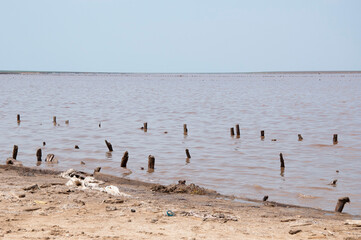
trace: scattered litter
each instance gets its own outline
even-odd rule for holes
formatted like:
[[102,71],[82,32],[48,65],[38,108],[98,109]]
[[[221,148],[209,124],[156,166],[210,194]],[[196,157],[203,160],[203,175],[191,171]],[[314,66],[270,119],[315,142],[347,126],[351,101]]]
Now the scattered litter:
[[96,190],[100,191],[105,192],[111,195],[125,197],[131,197],[131,195],[124,193],[119,191],[119,188],[113,185],[112,185],[104,187],[99,186],[104,184],[104,182],[96,179],[93,177],[89,176],[88,177],[86,173],[77,171],[73,169],[70,169],[66,171],[61,173],[60,176],[69,180],[66,184],[66,186],[73,187],[81,187],[82,190],[89,189]]
[[115,211],[118,209],[114,206],[106,206],[106,211]]
[[345,225],[352,225],[356,227],[361,227],[361,220],[346,220]]
[[166,212],[167,216],[174,216],[175,215],[174,212],[173,212],[170,210],[169,210]]
[[58,159],[54,157],[56,156],[53,154],[48,154],[45,160],[45,162],[58,163]]

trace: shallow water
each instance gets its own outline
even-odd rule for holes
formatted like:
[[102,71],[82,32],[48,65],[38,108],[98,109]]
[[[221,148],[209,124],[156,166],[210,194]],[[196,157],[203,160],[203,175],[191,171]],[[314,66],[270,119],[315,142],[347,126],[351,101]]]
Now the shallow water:
[[[333,210],[339,197],[350,196],[351,202],[343,211],[353,214],[361,214],[361,110],[361,74],[232,74],[204,75],[190,74],[178,75],[156,74],[46,74],[0,75],[0,161],[4,164],[7,157],[11,156],[14,143],[19,146],[18,159],[26,166],[36,167],[36,149],[42,147],[44,155],[52,153],[60,160],[58,165],[42,163],[41,168],[67,169],[71,168],[92,172],[95,167],[102,166],[102,172],[129,178],[166,184],[174,183],[181,179],[214,189],[221,193],[260,199],[269,194],[269,200],[319,208]],[[140,167],[147,168],[147,158],[150,153],[156,157],[155,172],[149,173]],[[129,152],[128,170],[119,167],[124,150]],[[241,138],[230,137],[230,129],[240,123]],[[286,168],[281,176],[279,157],[280,152],[284,154]],[[112,143],[114,150],[111,154],[107,153],[105,138]],[[183,136],[183,123],[188,125],[189,136]],[[333,146],[332,138],[336,132],[340,142]],[[148,121],[148,129],[146,133],[138,128]],[[187,164],[185,152],[187,147],[192,157]],[[338,179],[336,188],[327,184],[334,179]],[[21,125],[16,124],[16,114],[21,114]],[[52,124],[53,116],[57,116],[58,127]],[[260,130],[265,130],[265,140],[260,139]],[[297,136],[300,132],[305,140],[299,142]],[[80,149],[74,149],[74,145],[79,145]],[[70,124],[66,125],[64,120],[69,120]],[[81,160],[87,165],[80,165]],[[47,146],[42,146],[44,140]]]

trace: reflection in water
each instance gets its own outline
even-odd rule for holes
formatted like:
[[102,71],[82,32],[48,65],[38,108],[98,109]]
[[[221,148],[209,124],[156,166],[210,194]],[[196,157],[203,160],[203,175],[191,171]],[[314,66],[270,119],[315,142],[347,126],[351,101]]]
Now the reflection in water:
[[[349,196],[353,199],[361,199],[360,179],[361,173],[361,144],[359,140],[361,133],[361,113],[360,109],[361,95],[361,74],[335,74],[321,73],[322,81],[318,81],[318,74],[297,73],[293,74],[260,74],[183,75],[115,74],[34,74],[0,75],[1,88],[0,101],[0,160],[10,156],[13,144],[19,145],[18,159],[26,166],[36,167],[37,163],[34,159],[34,152],[47,142],[44,154],[56,154],[60,164],[42,164],[37,167],[64,170],[70,168],[91,172],[100,165],[104,173],[163,184],[170,184],[182,179],[216,190],[221,193],[258,199],[268,194],[275,201],[333,210],[335,201],[341,196]],[[150,174],[145,169],[149,154],[157,155],[157,171]],[[353,201],[352,205],[347,205],[345,212],[361,215],[361,202]],[[284,171],[280,173],[278,162],[280,151],[286,156],[287,182]],[[128,151],[132,154],[127,165],[128,172],[119,166],[124,151]],[[238,123],[243,133],[239,138],[230,137],[230,128]],[[114,151],[104,153],[104,139],[109,139],[114,145]],[[184,161],[184,149],[189,149],[196,158]],[[152,129],[145,134],[138,128],[148,122]],[[59,123],[69,120],[71,124],[54,125],[52,119],[56,115]],[[334,133],[338,134],[338,144],[332,145]],[[263,129],[267,134],[267,140],[258,136]],[[21,125],[15,123],[17,114],[22,116]],[[336,186],[328,185],[336,177],[338,181]],[[187,123],[187,135],[184,135],[184,123]],[[303,141],[298,141],[297,135],[302,133]],[[300,194],[317,198],[299,198]],[[274,95],[282,90],[283,95]],[[75,145],[83,147],[75,150]],[[256,185],[261,187],[256,189],[251,187]],[[87,165],[80,165],[81,160]]]
[[106,157],[109,159],[113,158],[112,157],[112,153],[113,152],[109,151],[105,153]]

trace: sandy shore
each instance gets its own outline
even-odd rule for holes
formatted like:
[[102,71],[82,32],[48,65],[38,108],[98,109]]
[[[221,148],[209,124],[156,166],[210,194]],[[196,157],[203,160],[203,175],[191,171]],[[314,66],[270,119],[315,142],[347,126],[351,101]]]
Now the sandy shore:
[[[203,195],[184,193],[164,193],[151,190],[155,185],[125,179],[121,179],[101,174],[96,174],[95,178],[105,180],[105,185],[116,185],[122,193],[130,194],[130,197],[113,196],[107,193],[95,190],[84,189],[75,186],[69,187],[64,184],[69,180],[59,177],[57,172],[43,171],[0,165],[0,231],[0,239],[349,239],[361,239],[361,221],[353,220],[354,216],[307,208],[283,206],[271,203],[251,203],[228,200],[222,196],[212,193]],[[174,216],[167,216],[168,209],[173,212]]]

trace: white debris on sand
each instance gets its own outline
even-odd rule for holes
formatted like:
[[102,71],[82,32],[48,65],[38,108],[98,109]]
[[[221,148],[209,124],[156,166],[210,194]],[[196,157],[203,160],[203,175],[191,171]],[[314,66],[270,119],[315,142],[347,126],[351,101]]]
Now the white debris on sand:
[[73,169],[70,169],[66,171],[61,173],[60,176],[63,178],[69,179],[69,180],[66,184],[66,186],[73,187],[80,187],[84,190],[89,189],[105,192],[111,195],[116,196],[127,197],[131,197],[131,195],[121,192],[120,192],[118,187],[113,185],[102,187],[100,186],[105,184],[104,182],[96,179],[94,177],[86,176],[84,174]]

